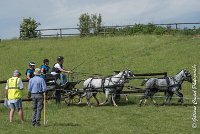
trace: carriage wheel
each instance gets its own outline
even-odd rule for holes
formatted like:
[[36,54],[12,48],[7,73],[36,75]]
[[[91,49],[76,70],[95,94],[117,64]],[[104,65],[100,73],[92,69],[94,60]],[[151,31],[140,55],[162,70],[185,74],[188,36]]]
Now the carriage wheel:
[[67,94],[64,95],[64,100],[67,105],[71,105],[70,104],[72,100],[71,95],[67,93]]
[[78,103],[80,100],[80,95],[75,95],[73,98],[73,102],[76,103]]
[[52,90],[46,92],[47,100],[50,100],[55,98],[55,91],[50,91]]

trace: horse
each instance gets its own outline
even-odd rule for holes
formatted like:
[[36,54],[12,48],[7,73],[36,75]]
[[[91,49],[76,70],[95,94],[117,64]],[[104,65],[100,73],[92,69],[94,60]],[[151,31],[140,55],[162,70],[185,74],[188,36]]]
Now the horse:
[[117,90],[120,87],[124,85],[124,84],[129,78],[134,77],[133,72],[127,69],[127,70],[122,71],[115,75],[110,77],[102,78],[89,78],[84,81],[83,85],[84,93],[80,98],[79,105],[82,101],[82,98],[86,96],[87,101],[87,105],[91,107],[90,98],[93,96],[95,99],[97,103],[98,106],[99,104],[99,102],[96,96],[98,92],[103,90],[104,94],[105,92],[106,100],[102,103],[99,105],[103,105],[108,102],[109,96],[110,94],[114,106],[118,106],[117,105],[115,101],[115,98]]
[[144,100],[145,100],[144,104],[145,102],[146,104],[146,100],[150,97],[154,104],[155,105],[157,104],[155,100],[153,98],[154,94],[159,91],[164,91],[165,93],[165,99],[164,104],[167,104],[167,100],[169,105],[172,98],[173,94],[176,94],[179,98],[178,102],[181,102],[183,105],[183,94],[180,92],[182,83],[185,81],[192,83],[192,77],[190,73],[186,70],[181,70],[178,74],[172,77],[166,77],[162,79],[155,78],[145,79],[144,80],[141,85],[142,87],[146,82],[146,90],[143,97],[141,99],[139,105],[141,106]]

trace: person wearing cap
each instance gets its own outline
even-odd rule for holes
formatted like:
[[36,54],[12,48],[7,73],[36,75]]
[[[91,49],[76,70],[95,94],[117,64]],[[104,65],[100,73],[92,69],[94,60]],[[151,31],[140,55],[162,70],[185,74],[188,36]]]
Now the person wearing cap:
[[48,59],[44,59],[43,62],[44,63],[41,67],[41,76],[39,77],[43,78],[47,78],[47,74],[49,74],[50,70],[49,64],[49,60]]
[[26,70],[26,77],[29,81],[30,79],[30,78],[34,77],[35,65],[36,65],[35,62],[30,62],[29,65],[29,69]]
[[46,92],[46,84],[43,78],[40,78],[41,72],[42,71],[38,68],[36,68],[34,74],[35,76],[29,80],[28,89],[28,98],[32,98],[33,111],[32,118],[32,125],[34,126],[38,126],[42,125],[40,123],[41,117],[41,113],[43,109],[43,102],[44,100],[43,93]]
[[[67,79],[65,74],[61,74],[64,73],[71,73],[71,71],[68,71],[64,69],[63,65],[64,61],[64,57],[62,56],[58,56],[57,59],[57,63],[55,63],[52,69],[52,70],[51,74],[55,76],[60,79],[60,84],[58,84],[62,87],[64,87],[67,82]],[[56,94],[55,92],[56,98],[56,102],[59,103],[60,103],[61,99],[61,95],[60,90],[56,90]]]
[[13,119],[14,113],[16,109],[18,110],[18,114],[19,118],[20,119],[22,123],[24,123],[24,119],[22,105],[22,95],[21,91],[23,90],[23,84],[21,78],[20,79],[21,73],[17,70],[16,69],[13,73],[13,77],[9,78],[7,81],[6,88],[5,86],[6,92],[6,97],[8,100],[9,106],[11,110],[10,110],[9,114],[9,118],[11,123],[13,122]]

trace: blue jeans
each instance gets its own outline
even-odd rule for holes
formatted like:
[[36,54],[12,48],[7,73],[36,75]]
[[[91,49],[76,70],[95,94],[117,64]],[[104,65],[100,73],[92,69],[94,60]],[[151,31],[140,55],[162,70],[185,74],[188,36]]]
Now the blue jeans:
[[64,74],[60,74],[61,86],[65,85],[67,81],[66,75]]

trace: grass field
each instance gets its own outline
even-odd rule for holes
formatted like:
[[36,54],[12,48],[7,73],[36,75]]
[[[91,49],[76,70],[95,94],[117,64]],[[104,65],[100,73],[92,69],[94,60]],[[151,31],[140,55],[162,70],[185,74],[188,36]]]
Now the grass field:
[[[104,75],[110,75],[115,70],[123,70],[127,68],[131,69],[136,73],[161,72],[168,72],[169,77],[176,74],[182,69],[188,69],[193,75],[192,65],[196,64],[199,65],[200,54],[199,55],[200,45],[200,39],[189,36],[171,36],[139,35],[137,36],[101,37],[89,37],[85,38],[71,37],[60,39],[45,39],[24,41],[14,40],[2,41],[0,44],[0,80],[7,80],[12,74],[13,70],[18,69],[22,72],[24,78],[25,71],[28,67],[28,61],[34,61],[37,63],[37,67],[40,67],[44,58],[49,58],[51,67],[54,64],[57,56],[61,55],[65,57],[64,68],[73,69],[81,63],[84,63],[76,69],[77,72],[84,72],[92,74],[96,73]],[[85,105],[81,106],[67,106],[63,104],[59,105],[55,105],[54,101],[48,103],[47,115],[48,121],[48,128],[33,128],[31,125],[31,103],[29,102],[24,103],[24,110],[26,122],[25,126],[22,128],[18,121],[17,114],[16,115],[14,124],[10,127],[8,120],[8,113],[9,109],[4,108],[2,104],[0,106],[0,133],[53,133],[137,133],[141,134],[154,133],[174,133],[179,134],[198,133],[200,130],[198,126],[195,130],[192,127],[192,116],[194,109],[193,110],[192,100],[186,100],[187,106],[181,106],[177,105],[171,106],[163,106],[155,107],[150,104],[141,108],[137,106],[139,98],[129,95],[130,100],[128,103],[120,102],[119,107],[115,108],[109,105],[100,107],[87,108]],[[184,82],[182,91],[187,98],[192,98],[193,94],[191,84]],[[3,99],[5,84],[1,84],[0,99]],[[129,83],[135,86],[139,86],[140,80],[134,80]],[[200,112],[199,105],[197,107],[197,119],[199,118]],[[78,79],[82,79],[89,76],[82,76],[77,74]],[[100,95],[100,101],[103,102],[103,95]],[[177,104],[177,99],[173,99],[173,103]],[[24,96],[26,96],[27,90],[25,87]],[[158,99],[158,103],[162,103],[162,99]],[[198,65],[196,69],[200,70]],[[200,86],[198,82],[197,87]],[[200,76],[198,73],[198,79]]]

